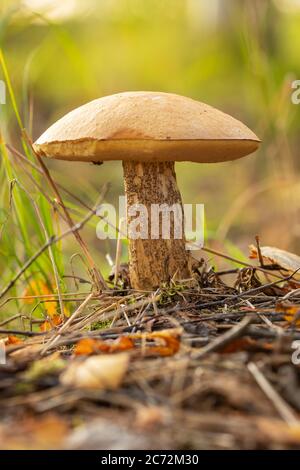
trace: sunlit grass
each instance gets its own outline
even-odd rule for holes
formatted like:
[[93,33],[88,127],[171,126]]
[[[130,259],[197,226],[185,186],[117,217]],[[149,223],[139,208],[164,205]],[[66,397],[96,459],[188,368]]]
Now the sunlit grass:
[[[43,243],[56,232],[58,226],[54,227],[56,219],[53,215],[53,210],[43,192],[26,189],[26,184],[22,180],[22,172],[17,162],[7,150],[5,138],[6,132],[2,122],[0,148],[4,171],[1,195],[1,206],[7,216],[4,224],[9,226],[12,236],[3,236],[7,227],[3,228],[1,244],[1,250],[3,254],[9,254],[10,261],[7,275],[2,276],[2,284],[9,281],[9,277],[15,269],[20,269],[23,263],[33,255],[36,250],[36,245]],[[54,291],[64,286],[63,278],[64,272],[63,258],[60,244],[51,247],[51,253],[41,255],[24,273],[25,282],[35,286],[35,291],[42,293],[45,285],[49,289]],[[34,162],[34,156],[26,139],[26,131],[24,127],[3,52],[0,49],[0,61],[6,84],[10,101],[19,129],[19,137],[25,156]],[[38,187],[44,187],[46,183],[37,171],[31,170],[31,177]],[[54,281],[56,276],[56,289]]]

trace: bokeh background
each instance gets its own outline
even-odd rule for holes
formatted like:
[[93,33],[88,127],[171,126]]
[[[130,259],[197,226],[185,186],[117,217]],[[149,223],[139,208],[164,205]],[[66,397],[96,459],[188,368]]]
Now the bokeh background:
[[[300,254],[300,182],[299,177],[300,107],[291,103],[291,81],[300,78],[300,0],[63,0],[0,0],[0,43],[22,122],[30,136],[35,139],[54,121],[71,109],[97,97],[127,90],[155,90],[178,93],[206,102],[244,121],[263,141],[260,150],[247,158],[229,163],[200,165],[189,163],[177,164],[178,183],[185,203],[204,203],[206,215],[206,245],[246,260],[249,245],[258,234],[262,244],[275,246]],[[1,284],[5,284],[42,243],[42,236],[38,233],[30,210],[22,215],[25,206],[33,206],[30,197],[39,204],[39,191],[30,182],[19,162],[8,151],[10,173],[4,164],[3,147],[0,174],[1,210],[0,255]],[[54,179],[74,192],[90,205],[94,204],[104,182],[111,182],[105,201],[115,203],[123,190],[122,168],[118,161],[98,166],[79,163],[46,162]],[[104,274],[110,272],[105,256],[108,252],[114,260],[115,241],[105,243],[96,239],[95,230],[97,219],[84,228],[83,235],[94,258]],[[23,152],[20,131],[11,99],[7,95],[7,104],[0,107],[1,131],[3,140]],[[69,237],[55,253],[62,285],[65,274],[71,273],[70,260],[79,250],[75,241]],[[19,296],[41,266],[33,265],[32,270],[23,276],[10,294]],[[51,286],[49,256],[46,252],[42,258],[44,277]],[[24,247],[24,235],[14,215],[19,209],[28,241]],[[85,212],[73,202],[71,208],[75,220],[79,220]],[[74,263],[76,273],[85,277],[83,265],[78,258]],[[23,201],[17,201],[11,183],[13,179]],[[48,218],[56,219],[52,208],[48,209]],[[22,183],[30,195],[23,195]],[[49,226],[48,235],[58,227]],[[0,79],[6,79],[1,69]]]

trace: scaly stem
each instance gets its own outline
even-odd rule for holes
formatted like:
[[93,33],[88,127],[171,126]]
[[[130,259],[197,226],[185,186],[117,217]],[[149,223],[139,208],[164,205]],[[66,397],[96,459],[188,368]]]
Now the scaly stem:
[[[153,162],[149,163],[132,161],[123,161],[125,185],[125,191],[127,199],[127,214],[129,233],[130,278],[132,287],[136,289],[154,289],[174,277],[179,280],[191,277],[188,252],[185,248],[184,223],[184,216],[181,196],[177,186],[174,162]],[[138,230],[144,238],[133,239],[130,232],[130,228],[135,227],[137,218],[140,222]],[[141,205],[147,209],[147,221],[143,215],[136,204]],[[165,206],[164,217],[161,212],[158,219],[157,215]],[[163,230],[165,234],[163,239]]]

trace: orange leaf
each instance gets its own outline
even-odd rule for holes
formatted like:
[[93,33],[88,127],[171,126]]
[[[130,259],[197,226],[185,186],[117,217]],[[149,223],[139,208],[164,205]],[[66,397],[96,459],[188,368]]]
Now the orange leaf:
[[98,350],[97,346],[98,340],[90,338],[85,338],[83,339],[82,339],[76,344],[74,352],[77,355],[89,355],[97,352]]
[[132,339],[130,337],[126,336],[120,336],[120,337],[116,339],[114,343],[111,344],[111,348],[110,352],[121,351],[125,351],[134,348],[134,343]]
[[150,333],[145,333],[137,334],[131,337],[140,338],[146,340],[157,340],[164,343],[156,346],[150,346],[146,349],[145,354],[150,355],[171,356],[177,353],[180,347],[180,341],[181,329],[175,328],[177,329],[168,329]]
[[35,280],[29,282],[27,286],[23,292],[23,296],[25,297],[29,297],[30,298],[25,299],[24,298],[24,302],[30,304],[34,302],[34,299],[31,298],[30,297],[35,296],[46,295],[50,295],[51,293],[48,286],[43,282],[39,280],[35,281]]
[[173,355],[177,353],[180,347],[180,340],[179,334],[170,333],[173,331],[171,330],[165,330],[151,334],[154,339],[159,339],[164,341],[166,345],[151,348],[147,351],[157,353],[162,356],[169,356]]
[[292,323],[296,323],[296,325],[300,325],[300,305],[295,305],[288,303],[281,302],[277,302],[276,309],[274,310],[278,313],[283,313],[284,315],[284,319],[289,322]]
[[[30,304],[31,304],[36,300],[30,297],[36,296],[37,297],[45,295],[50,296],[52,293],[46,283],[40,280],[34,281],[29,282],[28,286],[25,289],[23,293],[23,297],[25,297],[24,302]],[[53,301],[55,297],[49,297],[46,299],[50,301],[45,301],[43,304],[46,310],[48,315],[51,317],[56,314],[57,306],[57,302]]]
[[[260,247],[261,254],[265,262],[277,265],[281,268],[286,270],[290,272],[294,272],[299,269],[300,270],[300,256],[296,255],[297,254],[292,253],[273,247],[263,246],[265,247]],[[258,258],[258,253],[257,249],[254,245],[250,245],[249,248],[250,251],[249,256],[252,260]],[[300,271],[296,274],[299,275]]]
[[111,353],[124,351],[135,348],[134,339],[139,339],[149,341],[149,340],[158,342],[160,344],[153,346],[147,346],[144,351],[146,355],[151,355],[170,356],[175,354],[179,350],[181,329],[170,329],[149,333],[138,333],[125,336],[121,336],[112,342],[101,340],[102,339],[87,338],[80,340],[77,344],[74,351],[75,355],[89,355],[101,352],[106,353]]
[[45,322],[40,325],[40,330],[43,332],[49,331],[53,329],[55,326],[59,326],[62,322],[60,315],[56,314],[51,317],[51,322],[50,320],[46,320]]
[[74,352],[77,355],[89,355],[94,354],[100,352],[108,353],[125,351],[134,348],[134,343],[129,337],[125,336],[121,336],[112,342],[104,341],[100,339],[86,338],[79,341],[76,346]]
[[7,345],[19,344],[23,342],[21,339],[15,336],[11,335],[9,335],[5,342],[6,346]]
[[269,343],[260,343],[248,337],[244,337],[242,338],[238,338],[234,340],[229,344],[223,347],[220,352],[224,354],[237,353],[235,352],[245,351],[258,350],[269,351],[273,350],[273,345]]

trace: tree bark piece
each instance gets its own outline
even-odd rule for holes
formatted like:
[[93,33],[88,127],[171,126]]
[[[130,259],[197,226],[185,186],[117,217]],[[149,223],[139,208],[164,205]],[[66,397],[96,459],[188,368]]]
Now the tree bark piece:
[[[189,278],[191,274],[188,252],[185,248],[184,223],[184,216],[181,196],[177,186],[174,162],[154,162],[148,163],[132,161],[127,161],[123,163],[126,196],[127,200],[127,218],[128,228],[137,217],[141,222],[139,231],[145,238],[132,239],[130,229],[128,234],[129,240],[130,279],[132,287],[136,289],[154,289],[174,277],[179,280]],[[163,218],[161,212],[158,219],[152,214],[157,212],[163,203],[168,208],[176,207],[181,209],[181,219],[174,216],[174,212],[170,209],[170,239],[164,239],[162,235],[162,228],[167,228],[166,223],[162,226]],[[137,204],[141,204],[148,210],[148,220],[142,219],[140,210],[134,213]],[[153,239],[153,233],[158,227],[155,223],[159,219],[159,225],[158,239]],[[180,238],[174,238],[174,227],[175,235]]]

